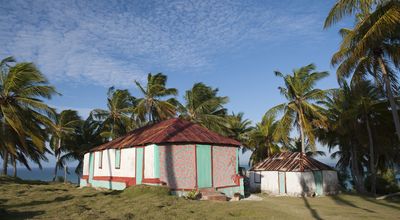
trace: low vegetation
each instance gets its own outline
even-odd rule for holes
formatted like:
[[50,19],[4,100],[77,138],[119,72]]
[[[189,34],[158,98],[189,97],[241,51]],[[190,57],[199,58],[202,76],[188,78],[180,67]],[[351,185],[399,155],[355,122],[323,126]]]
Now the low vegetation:
[[262,195],[264,201],[217,202],[207,201],[194,201],[169,195],[168,189],[159,187],[143,186],[135,186],[122,191],[101,191],[90,188],[78,188],[73,184],[51,183],[36,181],[25,181],[8,177],[0,177],[0,215],[2,219],[151,219],[213,219],[230,218],[261,219],[286,219],[290,218],[311,219],[396,219],[400,214],[400,200],[393,198],[389,200],[380,200],[348,194],[318,198],[269,197]]

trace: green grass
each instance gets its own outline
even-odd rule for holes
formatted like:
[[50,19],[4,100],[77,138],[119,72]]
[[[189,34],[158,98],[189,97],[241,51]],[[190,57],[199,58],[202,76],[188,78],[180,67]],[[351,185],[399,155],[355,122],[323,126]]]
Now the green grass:
[[7,177],[0,177],[0,219],[127,219],[218,219],[225,218],[258,219],[398,219],[400,215],[400,201],[394,199],[383,201],[361,196],[346,194],[317,198],[264,197],[263,201],[218,202],[204,201],[192,201],[170,196],[168,190],[160,187],[138,186],[129,188],[123,191],[100,191],[90,188],[78,188],[72,184],[52,183],[47,183],[36,181],[24,181]]

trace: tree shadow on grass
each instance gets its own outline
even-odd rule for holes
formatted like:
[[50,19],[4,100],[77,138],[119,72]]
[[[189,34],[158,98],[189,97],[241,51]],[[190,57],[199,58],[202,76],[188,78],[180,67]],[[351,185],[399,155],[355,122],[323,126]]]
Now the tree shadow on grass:
[[[302,196],[302,198],[304,202],[305,205],[310,212],[314,219],[318,220],[322,220],[321,216],[320,216],[316,210],[312,208],[307,199],[305,196]],[[305,192],[309,192],[309,189],[304,178],[302,176],[300,183],[300,184],[302,188],[302,192],[305,194],[307,193]]]
[[102,194],[107,195],[119,195],[124,191],[122,190],[113,190],[111,191],[105,192]]
[[46,212],[41,210],[39,211],[8,211],[0,208],[0,217],[3,219],[11,220],[18,219],[30,219],[43,214]]
[[316,210],[311,207],[306,197],[304,195],[302,198],[306,207],[307,207],[307,210],[308,208],[310,212],[314,219],[318,220],[322,220],[321,216],[320,216]]
[[[399,206],[392,205],[390,204],[380,202],[382,201],[377,200],[374,198],[367,197],[365,196],[361,196],[362,199],[371,203],[378,205],[384,206],[389,208],[393,208],[394,209],[399,210],[400,208],[400,203],[395,203],[398,204],[399,204]],[[386,201],[390,202],[390,200],[383,200]]]
[[371,213],[375,213],[375,211],[368,209],[360,207],[349,201],[344,199],[341,197],[337,195],[333,195],[329,197],[331,198],[337,203],[335,204],[341,205],[345,205],[355,208],[363,210]]
[[50,192],[54,192],[61,191],[66,192],[69,190],[65,189],[51,188],[43,188],[45,189],[41,189],[38,191]]
[[45,201],[40,200],[38,201],[36,200],[25,203],[18,204],[14,205],[7,205],[7,208],[13,208],[29,206],[35,206],[45,204],[49,204],[55,202],[62,202],[73,199],[75,197],[68,195],[66,196],[62,196],[54,198],[56,199],[50,200],[43,200]]

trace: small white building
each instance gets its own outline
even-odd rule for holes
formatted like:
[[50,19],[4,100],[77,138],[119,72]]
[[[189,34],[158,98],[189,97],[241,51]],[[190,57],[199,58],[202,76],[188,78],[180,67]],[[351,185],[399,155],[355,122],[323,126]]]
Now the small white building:
[[324,195],[337,194],[339,190],[337,172],[332,168],[327,165],[301,153],[284,152],[282,153],[275,154],[254,166],[250,170],[250,186],[252,191],[262,191],[270,194],[295,196],[312,195],[314,194],[318,196]]

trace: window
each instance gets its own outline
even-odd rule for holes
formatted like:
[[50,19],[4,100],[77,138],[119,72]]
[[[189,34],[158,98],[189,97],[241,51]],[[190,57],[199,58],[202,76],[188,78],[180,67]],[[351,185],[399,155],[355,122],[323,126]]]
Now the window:
[[115,169],[120,169],[121,157],[121,151],[120,149],[116,149],[115,152]]
[[256,171],[253,173],[254,179],[254,183],[261,183],[261,171]]
[[102,151],[99,151],[99,169],[102,169],[103,153]]

